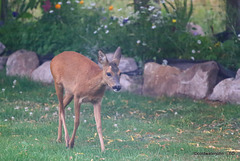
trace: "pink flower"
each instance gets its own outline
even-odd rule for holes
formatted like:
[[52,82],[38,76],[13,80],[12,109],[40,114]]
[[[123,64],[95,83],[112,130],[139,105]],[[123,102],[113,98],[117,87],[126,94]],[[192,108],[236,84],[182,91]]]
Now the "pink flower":
[[51,3],[50,0],[47,0],[43,2],[46,4],[42,5],[42,7],[46,13],[47,12],[49,11],[51,7]]

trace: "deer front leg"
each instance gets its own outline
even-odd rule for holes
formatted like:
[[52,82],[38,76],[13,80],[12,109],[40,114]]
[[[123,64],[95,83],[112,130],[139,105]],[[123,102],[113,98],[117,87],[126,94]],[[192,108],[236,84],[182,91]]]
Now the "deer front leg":
[[69,143],[69,147],[72,148],[74,147],[74,143],[77,130],[80,123],[79,119],[80,117],[80,105],[81,105],[79,101],[79,98],[78,97],[74,97],[74,107],[75,115],[74,124],[74,128],[73,132],[72,137]]
[[105,148],[103,138],[102,132],[101,117],[101,102],[97,103],[93,105],[94,107],[94,114],[96,123],[97,131],[99,136],[101,147],[101,151],[104,152]]

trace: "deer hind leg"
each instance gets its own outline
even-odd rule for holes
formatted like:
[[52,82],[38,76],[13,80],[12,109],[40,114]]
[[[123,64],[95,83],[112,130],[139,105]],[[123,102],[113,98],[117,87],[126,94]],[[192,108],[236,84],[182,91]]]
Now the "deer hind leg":
[[60,139],[62,134],[61,127],[62,129],[62,124],[63,124],[65,135],[65,139],[66,145],[68,148],[69,138],[69,137],[66,125],[65,118],[65,112],[63,102],[63,88],[62,84],[55,83],[55,87],[57,96],[59,101],[59,124],[58,135],[58,139]]
[[76,133],[80,123],[79,119],[80,117],[80,110],[81,102],[80,104],[79,99],[78,97],[74,97],[74,107],[75,115],[74,124],[74,128],[73,132],[72,137],[69,143],[69,147],[72,148],[74,147],[74,144]]
[[[63,108],[65,109],[66,106],[72,101],[73,97],[73,95],[69,93],[66,92],[63,99]],[[57,142],[61,142],[62,138],[62,122],[60,112],[60,108],[59,111],[59,120],[58,135]]]
[[97,103],[93,105],[94,107],[94,114],[96,123],[97,131],[99,136],[101,147],[101,151],[104,152],[105,148],[103,138],[102,131],[101,116],[101,102]]

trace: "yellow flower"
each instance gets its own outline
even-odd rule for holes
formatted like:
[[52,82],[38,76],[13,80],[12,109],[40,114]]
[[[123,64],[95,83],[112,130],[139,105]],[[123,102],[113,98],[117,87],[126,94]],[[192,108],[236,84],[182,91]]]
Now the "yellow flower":
[[82,0],[78,3],[83,4],[84,4],[84,1]]
[[112,9],[113,11],[113,6],[112,5],[110,6],[109,7],[110,12]]
[[60,9],[61,7],[61,5],[60,4],[56,4],[55,7],[56,9]]
[[175,23],[178,21],[176,19],[172,19],[172,22]]

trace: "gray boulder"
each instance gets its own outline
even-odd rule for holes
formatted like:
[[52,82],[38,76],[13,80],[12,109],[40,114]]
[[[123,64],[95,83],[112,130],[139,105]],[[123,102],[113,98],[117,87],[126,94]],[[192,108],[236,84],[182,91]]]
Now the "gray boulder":
[[32,72],[38,67],[39,63],[39,61],[36,53],[31,51],[29,51],[22,49],[23,50],[19,50],[10,55],[7,61],[6,66],[6,71],[7,75],[15,76],[16,75],[21,76],[25,76],[30,77]]
[[50,69],[50,62],[52,61],[48,61],[44,63],[32,72],[31,76],[32,80],[37,81],[44,83],[53,83],[53,79]]

